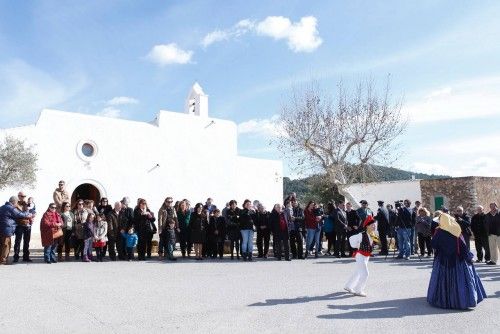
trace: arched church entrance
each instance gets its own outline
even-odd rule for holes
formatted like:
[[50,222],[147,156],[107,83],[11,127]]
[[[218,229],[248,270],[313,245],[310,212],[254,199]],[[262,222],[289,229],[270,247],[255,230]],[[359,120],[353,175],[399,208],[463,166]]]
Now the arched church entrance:
[[77,201],[82,200],[93,200],[96,206],[98,205],[101,198],[101,196],[100,192],[97,187],[89,183],[84,183],[75,188],[75,189],[72,194],[71,199],[72,206],[73,208]]

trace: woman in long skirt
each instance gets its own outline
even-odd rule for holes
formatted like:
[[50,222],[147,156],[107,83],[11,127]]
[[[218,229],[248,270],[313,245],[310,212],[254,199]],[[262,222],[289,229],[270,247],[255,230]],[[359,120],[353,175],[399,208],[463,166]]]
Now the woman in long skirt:
[[432,246],[435,251],[435,257],[428,290],[427,299],[428,303],[436,307],[447,309],[466,309],[474,307],[486,297],[485,291],[472,263],[473,255],[468,249],[464,240],[461,234],[461,227],[452,216],[445,213],[440,213],[438,217],[434,218],[439,224],[432,239]]

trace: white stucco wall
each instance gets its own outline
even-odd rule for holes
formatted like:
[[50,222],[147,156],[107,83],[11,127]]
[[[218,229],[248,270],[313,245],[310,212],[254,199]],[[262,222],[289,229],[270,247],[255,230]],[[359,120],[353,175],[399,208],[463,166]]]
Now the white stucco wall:
[[417,200],[421,201],[420,180],[406,180],[404,181],[398,181],[380,182],[368,183],[352,184],[346,189],[356,201],[356,206],[358,206],[360,201],[364,199],[368,201],[369,205],[372,209],[377,208],[377,200],[383,200],[387,204],[392,204],[394,207],[394,202],[398,200],[410,199],[413,203]]
[[[52,193],[61,179],[66,181],[66,186],[70,193],[82,183],[91,183],[99,189],[102,196],[108,197],[111,203],[129,195],[133,204],[139,196],[146,199],[155,214],[166,196],[172,196],[176,201],[186,197],[193,203],[205,201],[210,196],[220,208],[230,199],[236,199],[240,205],[245,198],[262,200],[269,208],[273,203],[282,202],[282,162],[241,157],[237,155],[237,127],[234,122],[161,110],[153,122],[147,123],[53,110],[43,110],[36,125],[31,126],[0,130],[0,137],[10,134],[34,144],[39,155],[37,181],[35,189],[26,189],[27,195],[35,197],[40,219],[41,214],[52,200]],[[98,153],[88,161],[81,158],[79,153],[79,144],[88,141],[95,143]],[[0,200],[8,201],[9,196],[17,194],[20,189],[5,189],[0,192]],[[38,218],[33,232],[39,233]]]

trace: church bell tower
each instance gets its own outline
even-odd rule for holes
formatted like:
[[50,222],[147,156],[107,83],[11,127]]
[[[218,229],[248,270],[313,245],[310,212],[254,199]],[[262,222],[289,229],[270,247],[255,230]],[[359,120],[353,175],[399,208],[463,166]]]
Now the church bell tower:
[[191,89],[186,100],[185,107],[185,113],[196,116],[204,117],[208,117],[208,96],[203,91],[202,87],[196,82],[191,88]]

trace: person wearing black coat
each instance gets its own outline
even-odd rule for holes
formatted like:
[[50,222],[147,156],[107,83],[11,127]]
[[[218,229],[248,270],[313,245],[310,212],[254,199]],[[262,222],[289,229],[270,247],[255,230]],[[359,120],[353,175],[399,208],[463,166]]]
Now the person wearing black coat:
[[146,253],[149,260],[151,258],[152,242],[153,235],[158,232],[155,223],[155,218],[152,212],[148,209],[146,200],[140,199],[138,207],[134,211],[134,216],[133,220],[134,228],[138,236],[138,242],[137,246],[138,258],[139,261],[144,261]]
[[[352,204],[348,201],[346,204],[346,216],[347,220],[348,230],[346,234],[346,238],[348,239],[349,237],[358,233],[362,230],[359,229],[361,222],[361,220],[357,212],[357,211],[352,208]],[[349,243],[348,245],[349,249],[349,256],[350,258],[353,254],[354,250]]]
[[193,243],[195,252],[196,260],[203,260],[202,253],[202,247],[206,237],[207,217],[203,213],[203,204],[198,202],[195,206],[194,211],[191,215],[189,225],[191,241]]
[[490,259],[490,251],[488,239],[488,230],[486,222],[486,216],[484,212],[484,208],[478,205],[476,213],[471,220],[471,229],[474,236],[476,253],[477,253],[477,258],[476,262],[483,262],[483,248],[484,250],[484,260],[489,263]]
[[258,258],[267,258],[269,249],[269,244],[271,231],[270,230],[269,216],[269,212],[267,212],[262,204],[258,204],[258,210],[256,216],[256,223],[255,223],[257,231],[257,240],[256,240],[258,252]]
[[[203,251],[203,257],[210,257],[214,259],[217,257],[217,241],[218,237],[217,228],[217,223],[215,215],[209,213],[208,209],[204,207],[205,215],[209,217],[207,221],[206,230],[206,239],[204,244],[205,249]],[[214,209],[214,213],[217,209]]]
[[456,209],[455,217],[456,221],[460,226],[462,231],[462,235],[468,248],[469,250],[470,248],[470,236],[472,235],[471,226],[471,219],[469,215],[465,212],[462,206],[458,206]]
[[256,219],[256,215],[255,211],[251,209],[252,202],[248,199],[243,202],[243,208],[240,212],[239,222],[240,228],[240,232],[242,236],[242,241],[241,246],[243,258],[244,261],[252,261],[253,251],[253,243],[254,227]]
[[[128,197],[124,197],[121,202],[121,209],[119,215],[119,227],[120,231],[128,232],[128,231],[134,224],[134,210],[128,206],[130,201]],[[126,238],[120,235],[116,245],[118,253],[119,260],[125,260],[129,257],[126,252],[127,247],[126,244]]]
[[274,255],[278,261],[281,261],[283,253],[286,261],[290,261],[289,230],[289,225],[293,225],[293,222],[287,220],[292,218],[290,214],[287,215],[280,204],[275,204],[273,209],[269,216],[269,222],[273,235],[273,247]]
[[224,258],[223,257],[224,251],[224,245],[226,238],[227,231],[226,230],[226,222],[225,218],[221,215],[221,211],[219,209],[215,209],[214,212],[214,216],[212,217],[215,221],[216,233],[216,254],[218,254],[220,259]]
[[104,197],[102,198],[101,198],[99,206],[98,205],[97,210],[100,214],[104,214],[106,216],[110,215],[109,214],[113,209],[113,207],[108,203],[108,199]]
[[345,247],[347,234],[348,230],[348,226],[347,215],[345,211],[345,204],[342,202],[338,202],[337,207],[334,211],[334,216],[333,214],[334,222],[334,227],[336,238],[334,248],[334,254],[337,258],[344,257],[348,257],[345,253]]
[[390,224],[389,220],[390,220],[389,212],[384,205],[384,201],[377,201],[379,206],[376,214],[375,219],[377,222],[377,227],[381,244],[381,249],[379,255],[388,255],[388,249],[387,238],[390,232]]
[[398,230],[397,228],[398,247],[399,253],[397,257],[398,259],[402,259],[409,260],[411,253],[411,245],[410,241],[411,235],[411,231],[414,229],[416,217],[416,213],[411,208],[411,201],[407,199],[403,202],[405,206],[398,206],[397,208],[398,212],[397,217],[397,222]]
[[227,234],[230,241],[231,255],[231,260],[235,259],[234,258],[233,252],[236,248],[236,255],[238,260],[240,259],[241,247],[240,249],[241,232],[240,234],[239,224],[240,210],[237,206],[237,202],[235,200],[231,200],[229,203],[230,206],[226,213],[227,218],[226,223]]
[[294,229],[288,233],[290,233],[290,246],[293,259],[304,259],[303,250],[303,235],[302,233],[305,229],[305,218],[303,209],[300,206],[296,199],[293,199],[291,202],[293,214],[291,218],[294,225]]

